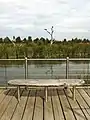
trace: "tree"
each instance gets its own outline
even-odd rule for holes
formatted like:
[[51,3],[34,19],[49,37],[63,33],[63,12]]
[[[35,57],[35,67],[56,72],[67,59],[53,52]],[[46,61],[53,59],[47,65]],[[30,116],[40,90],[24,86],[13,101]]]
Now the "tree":
[[84,43],[88,43],[89,41],[89,40],[84,38],[83,41]]
[[25,39],[24,37],[23,42],[26,43],[27,41],[26,37]]
[[34,39],[34,43],[38,43],[39,42],[39,38],[35,38],[37,39]]
[[16,43],[18,43],[22,42],[20,37],[19,35],[16,39]]
[[5,37],[4,39],[4,43],[10,43],[12,41],[8,38],[10,37]]
[[1,37],[0,39],[0,43],[3,43],[3,39]]
[[45,44],[45,38],[41,37],[40,39],[40,43],[43,44]]
[[66,42],[67,41],[65,37],[63,41],[64,42]]
[[13,40],[15,40],[15,36],[13,36]]
[[31,44],[32,40],[32,37],[30,36],[28,36],[28,44],[30,42]]

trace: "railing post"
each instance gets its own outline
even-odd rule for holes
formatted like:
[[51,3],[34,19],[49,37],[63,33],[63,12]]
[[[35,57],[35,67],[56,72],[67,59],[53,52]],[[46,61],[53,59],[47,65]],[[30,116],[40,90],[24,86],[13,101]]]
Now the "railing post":
[[69,77],[69,57],[67,57],[66,60],[66,79],[70,78]]
[[27,57],[25,57],[25,79],[27,79],[28,73],[28,68],[27,61]]
[[7,68],[5,64],[4,68],[5,66],[5,80],[6,84],[5,82],[6,86],[5,84],[6,88],[6,90],[8,85],[7,82]]

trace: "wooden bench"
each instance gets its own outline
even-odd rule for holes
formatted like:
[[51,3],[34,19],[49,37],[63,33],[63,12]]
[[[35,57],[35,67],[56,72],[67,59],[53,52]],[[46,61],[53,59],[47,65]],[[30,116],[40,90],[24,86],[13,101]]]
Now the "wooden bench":
[[53,87],[68,86],[72,86],[73,88],[73,97],[72,95],[74,101],[75,99],[75,90],[76,86],[81,85],[85,82],[84,81],[80,79],[16,79],[12,80],[9,80],[8,83],[10,85],[17,86],[17,90],[18,96],[17,98],[20,103],[20,86],[24,86],[37,87],[44,87],[45,89],[45,101],[47,102],[48,97],[47,99],[48,96],[47,94],[48,88],[49,87]]

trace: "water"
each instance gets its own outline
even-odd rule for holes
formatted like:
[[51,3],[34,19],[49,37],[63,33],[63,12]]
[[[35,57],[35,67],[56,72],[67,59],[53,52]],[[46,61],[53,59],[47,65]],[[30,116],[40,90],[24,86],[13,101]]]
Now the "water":
[[[35,61],[37,62],[33,61],[35,62],[28,62],[28,71],[27,78],[36,78],[34,79],[40,78],[38,79],[44,78],[42,79],[49,78],[55,79],[60,78],[66,78],[66,62],[61,61],[57,62],[46,62],[42,61],[44,62],[38,61],[39,62]],[[6,84],[8,80],[15,79],[24,79],[25,77],[25,66],[24,62],[20,61],[22,62],[16,63],[13,62],[9,63],[1,63],[0,66],[0,84],[3,85],[1,84]],[[74,62],[69,62],[69,66],[68,77],[71,78],[82,78],[86,79],[89,78],[90,71],[89,69],[90,63],[88,62],[89,63],[83,62],[85,63],[81,62],[78,63]]]

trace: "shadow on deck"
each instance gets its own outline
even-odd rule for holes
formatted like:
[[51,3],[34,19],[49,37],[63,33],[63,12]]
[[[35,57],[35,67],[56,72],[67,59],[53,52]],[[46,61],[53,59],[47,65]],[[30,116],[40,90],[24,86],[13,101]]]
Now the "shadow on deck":
[[18,103],[17,98],[17,91],[14,87],[14,89],[0,89],[0,120],[90,120],[90,89],[88,88],[80,88],[76,89],[76,99],[77,100],[73,101],[72,96],[72,89],[48,89],[48,101],[47,104],[44,100],[44,89],[32,89],[24,90],[26,89],[21,89],[20,94],[21,92],[21,98],[20,103]]

